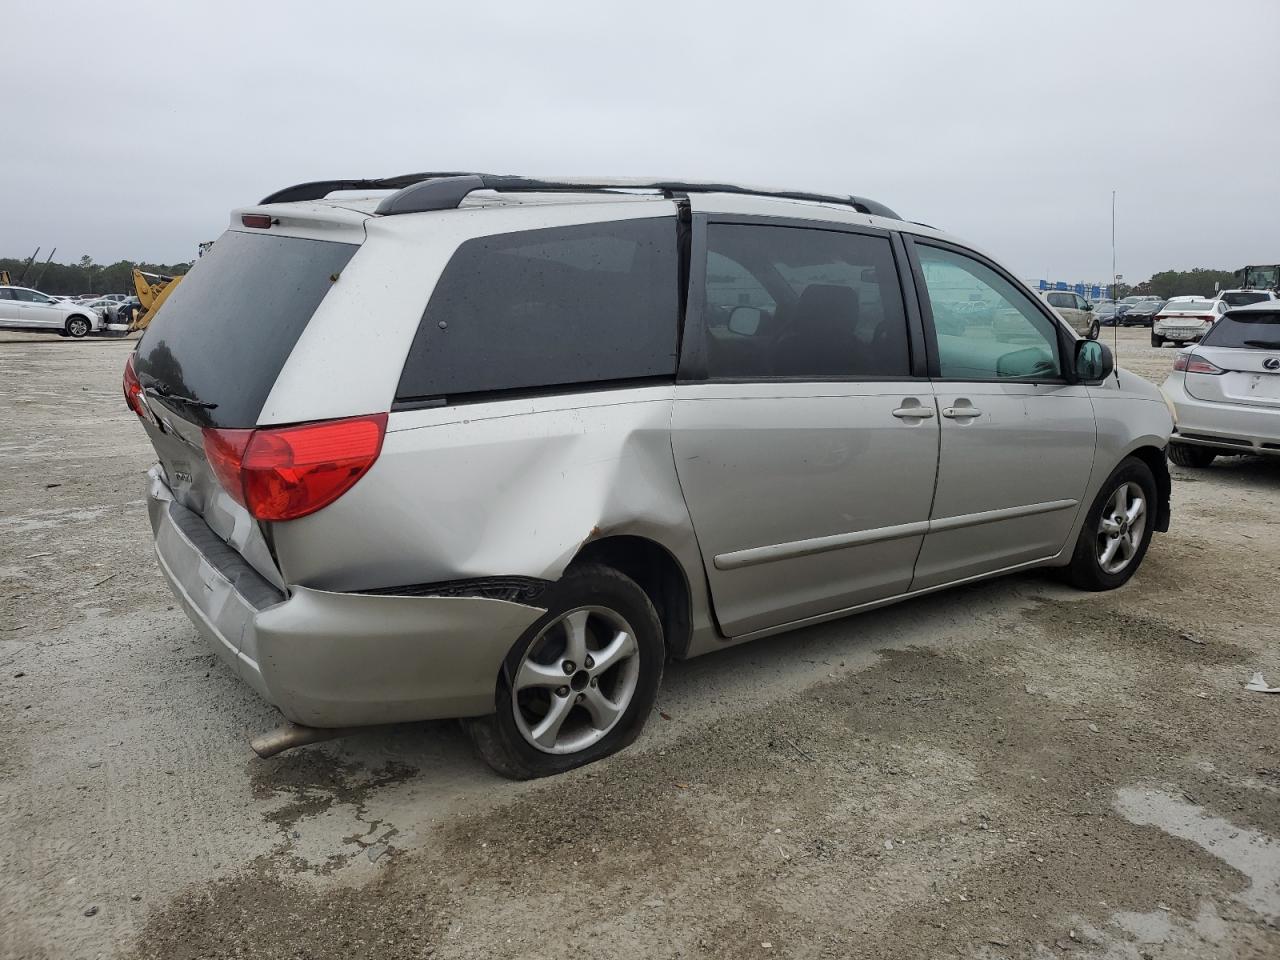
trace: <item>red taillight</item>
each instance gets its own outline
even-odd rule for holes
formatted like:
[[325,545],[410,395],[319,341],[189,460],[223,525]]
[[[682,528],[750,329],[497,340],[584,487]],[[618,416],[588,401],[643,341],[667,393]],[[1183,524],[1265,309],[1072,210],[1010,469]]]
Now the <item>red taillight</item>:
[[1205,316],[1193,317],[1191,318],[1199,321],[1212,323],[1216,318],[1212,315],[1203,315]]
[[146,411],[142,401],[143,390],[134,368],[133,354],[131,353],[127,360],[124,372],[123,383],[124,398],[128,407],[137,415],[142,418],[146,418]]
[[388,416],[385,413],[288,427],[256,429],[204,429],[205,454],[221,485],[257,519],[271,521],[294,520],[324,508],[348,491],[372,466],[379,456]]
[[1178,371],[1183,371],[1190,373],[1217,375],[1225,372],[1223,369],[1195,354],[1180,353],[1175,357],[1173,370]]
[[252,214],[245,214],[241,217],[243,226],[252,228],[267,229],[271,227],[273,223],[273,219],[270,215]]

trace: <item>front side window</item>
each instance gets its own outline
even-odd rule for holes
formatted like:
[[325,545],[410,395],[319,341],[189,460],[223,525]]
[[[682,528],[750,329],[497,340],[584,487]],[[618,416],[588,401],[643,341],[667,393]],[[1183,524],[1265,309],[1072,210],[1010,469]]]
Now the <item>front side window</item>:
[[713,379],[840,379],[909,377],[910,367],[905,311],[890,241],[885,237],[799,227],[713,223],[708,226],[707,299],[705,318],[708,376]]
[[397,395],[402,400],[635,379],[675,375],[679,303],[676,226],[674,218],[663,217],[523,231],[478,238],[464,242],[447,265],[431,297],[402,372]]
[[30,303],[44,303],[51,302],[45,296],[35,291],[21,288],[13,288],[11,292],[14,300]]
[[[917,244],[917,249],[934,318],[941,377],[951,379],[994,380],[1058,379],[1061,375],[1056,324],[1037,309],[1029,297],[998,273],[972,257],[941,248]],[[989,315],[979,316],[956,310],[956,305],[976,296],[990,304]]]

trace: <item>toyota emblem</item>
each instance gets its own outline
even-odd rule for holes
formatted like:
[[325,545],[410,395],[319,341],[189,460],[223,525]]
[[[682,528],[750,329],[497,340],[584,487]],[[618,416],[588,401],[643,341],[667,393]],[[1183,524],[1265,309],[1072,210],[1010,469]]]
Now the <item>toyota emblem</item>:
[[1280,358],[1274,357],[1268,357],[1263,360],[1263,367],[1268,370],[1275,370],[1280,369]]

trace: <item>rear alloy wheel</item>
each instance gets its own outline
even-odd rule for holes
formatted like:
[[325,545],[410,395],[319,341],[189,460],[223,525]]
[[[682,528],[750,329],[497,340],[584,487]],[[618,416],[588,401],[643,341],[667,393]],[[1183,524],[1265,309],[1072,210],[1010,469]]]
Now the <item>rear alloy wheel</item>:
[[467,721],[471,736],[484,760],[501,774],[517,779],[529,779],[559,773],[607,756],[635,741],[656,701],[666,651],[659,618],[648,596],[634,581],[610,567],[592,565],[571,568],[548,593],[548,610],[515,644],[495,685],[495,714]]
[[1067,572],[1068,580],[1079,589],[1096,591],[1113,589],[1127,582],[1139,566],[1149,545],[1154,528],[1156,503],[1156,486],[1151,470],[1144,462],[1134,457],[1123,460],[1101,488],[1086,518]]
[[66,333],[73,338],[79,339],[85,337],[90,330],[90,324],[85,318],[78,316],[73,316],[66,323]]
[[1168,449],[1169,459],[1177,465],[1185,467],[1201,468],[1210,466],[1217,456],[1217,452],[1210,448],[1202,447],[1176,442],[1170,442]]
[[1162,348],[1165,341],[1163,337],[1152,332],[1151,339],[1151,346],[1154,348]]

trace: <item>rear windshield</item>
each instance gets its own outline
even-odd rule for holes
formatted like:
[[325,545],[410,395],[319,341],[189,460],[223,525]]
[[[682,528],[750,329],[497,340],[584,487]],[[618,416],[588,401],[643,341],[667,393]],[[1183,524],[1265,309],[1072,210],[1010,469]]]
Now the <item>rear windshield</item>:
[[397,395],[400,400],[455,398],[516,390],[527,390],[674,376],[676,365],[679,289],[675,217],[665,217],[531,230],[474,239],[462,244],[445,269],[433,293],[403,369]]
[[135,369],[143,385],[192,398],[213,407],[178,404],[173,409],[192,420],[215,427],[254,427],[262,408],[287,358],[322,299],[359,246],[229,230],[200,259],[158,310],[140,341],[135,356]]
[[1183,312],[1206,313],[1212,312],[1214,308],[1213,302],[1209,300],[1191,300],[1187,301],[1168,302],[1162,309],[1164,313],[1177,312]]
[[1202,344],[1207,346],[1245,348],[1268,350],[1280,350],[1280,312],[1248,312],[1229,313],[1220,319],[1202,339]]
[[1258,292],[1230,292],[1222,295],[1221,299],[1230,306],[1241,306],[1264,301],[1270,299],[1266,293]]

